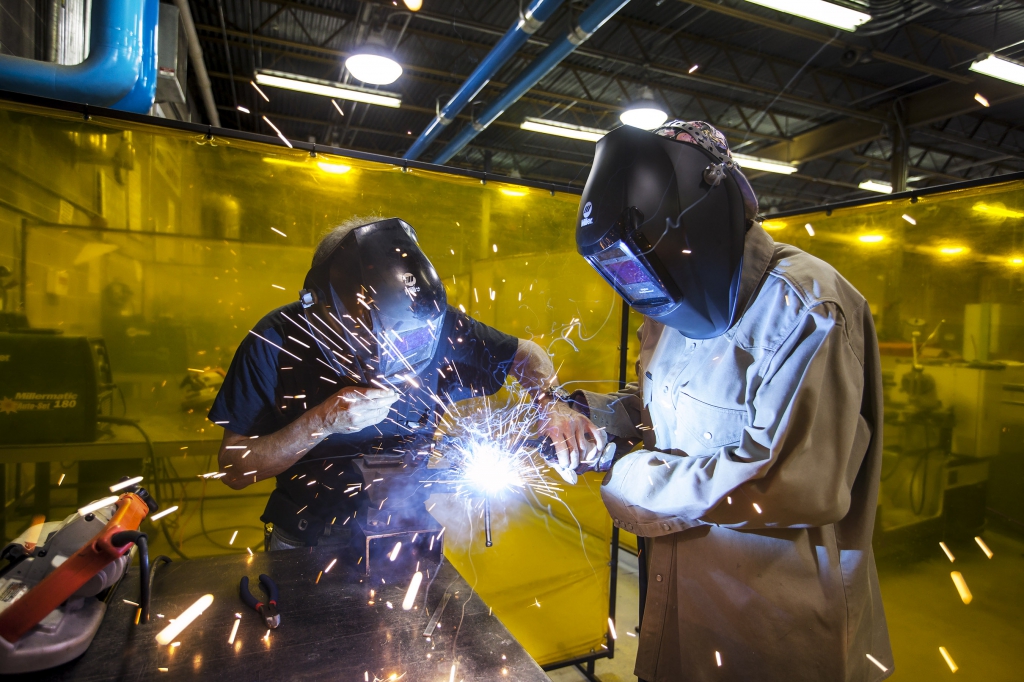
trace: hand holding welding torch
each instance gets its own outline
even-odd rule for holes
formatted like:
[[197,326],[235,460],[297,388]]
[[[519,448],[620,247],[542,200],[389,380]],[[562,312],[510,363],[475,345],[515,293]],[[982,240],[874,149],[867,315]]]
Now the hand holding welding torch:
[[315,408],[320,422],[319,432],[349,434],[379,423],[385,419],[392,405],[399,397],[398,393],[391,390],[350,386],[340,390]]
[[552,400],[543,405],[542,412],[541,434],[550,439],[556,454],[559,473],[569,482],[574,482],[574,476],[567,476],[565,472],[581,473],[591,468],[591,464],[604,451],[607,444],[607,436],[604,429],[598,427],[585,416],[575,411],[564,402]]

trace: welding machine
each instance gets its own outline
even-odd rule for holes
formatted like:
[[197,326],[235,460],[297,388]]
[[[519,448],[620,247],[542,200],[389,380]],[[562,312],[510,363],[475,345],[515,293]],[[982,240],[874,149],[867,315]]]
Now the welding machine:
[[0,445],[69,442],[89,442],[96,439],[97,416],[100,390],[109,387],[111,380],[105,345],[102,339],[38,332],[34,333],[0,333]]

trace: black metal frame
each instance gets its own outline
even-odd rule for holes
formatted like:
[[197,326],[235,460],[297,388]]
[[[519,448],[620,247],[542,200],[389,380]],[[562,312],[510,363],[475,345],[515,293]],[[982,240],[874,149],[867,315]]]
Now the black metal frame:
[[[86,121],[95,116],[118,121],[123,121],[204,135],[211,139],[216,138],[235,139],[266,144],[287,149],[286,144],[278,137],[225,128],[216,128],[212,126],[120,111],[96,106],[41,97],[0,90],[0,100],[81,114]],[[319,152],[360,160],[384,163],[401,167],[405,170],[415,169],[478,179],[483,185],[489,180],[550,191],[581,195],[582,188],[556,184],[434,164],[378,154],[357,151],[295,140],[289,140],[293,149],[307,151],[313,157]]]
[[828,216],[835,210],[879,203],[900,201],[905,199],[914,204],[921,197],[934,194],[967,189],[1020,180],[1024,180],[1024,171],[1017,172],[958,182],[905,191],[886,195],[874,196],[840,202],[784,211],[764,216],[767,219],[780,219],[824,211]]
[[[590,682],[601,682],[595,672],[596,661],[604,658],[613,660],[615,651],[615,640],[609,631],[606,635],[606,650],[543,666],[543,670],[548,671],[573,666]],[[630,309],[626,301],[622,300],[621,309],[618,386],[620,390],[624,388],[627,382],[629,326]],[[609,617],[614,623],[616,616],[619,540],[619,529],[613,525],[611,535],[609,609]]]

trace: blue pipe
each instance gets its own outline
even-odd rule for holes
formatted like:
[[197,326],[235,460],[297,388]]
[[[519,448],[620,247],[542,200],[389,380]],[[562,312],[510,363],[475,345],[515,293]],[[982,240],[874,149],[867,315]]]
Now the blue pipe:
[[140,73],[133,87],[125,97],[112,107],[118,110],[144,114],[148,114],[152,108],[155,98],[158,79],[158,37],[159,9],[160,0],[144,0],[142,32],[142,61]]
[[550,45],[482,112],[477,120],[461,129],[432,162],[438,164],[446,163],[495,120],[511,105],[533,87],[568,55],[584,42],[608,20],[627,4],[630,0],[597,0],[580,15],[577,25],[565,36]]
[[497,73],[556,10],[564,0],[534,0],[520,20],[506,32],[464,82],[445,106],[423,131],[402,158],[415,160],[422,154],[444,129],[482,90]]
[[90,54],[83,63],[75,65],[63,65],[0,54],[0,89],[27,94],[107,107],[118,104],[135,86],[140,77],[143,61],[143,3],[138,0],[96,0],[93,6],[90,33]]

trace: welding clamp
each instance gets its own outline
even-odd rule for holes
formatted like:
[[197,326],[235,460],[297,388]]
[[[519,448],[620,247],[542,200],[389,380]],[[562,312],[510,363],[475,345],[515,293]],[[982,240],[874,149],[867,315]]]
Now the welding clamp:
[[280,625],[281,620],[277,605],[279,591],[275,582],[267,574],[261,574],[259,578],[261,590],[268,596],[268,602],[258,601],[251,593],[249,589],[249,580],[246,575],[241,578],[239,589],[241,599],[248,606],[258,612],[265,622],[268,628],[275,629]]

